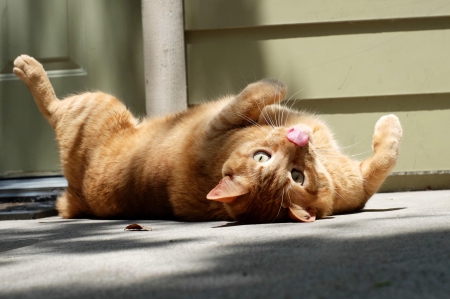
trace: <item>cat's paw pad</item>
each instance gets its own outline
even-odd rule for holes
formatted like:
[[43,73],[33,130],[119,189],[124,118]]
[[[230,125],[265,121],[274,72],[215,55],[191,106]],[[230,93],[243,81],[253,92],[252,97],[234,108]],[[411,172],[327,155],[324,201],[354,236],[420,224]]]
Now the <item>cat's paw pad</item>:
[[391,115],[386,115],[380,118],[377,122],[375,126],[375,132],[379,132],[381,134],[389,135],[394,137],[400,139],[402,135],[402,128],[399,120],[397,116],[390,114]]
[[28,83],[41,77],[41,76],[46,74],[41,64],[33,58],[27,55],[21,55],[16,58],[14,62],[14,67],[13,71],[15,74],[17,76],[25,82]]
[[388,150],[398,151],[398,149],[402,135],[402,128],[399,120],[397,116],[390,114],[382,117],[378,120],[375,126],[375,132],[373,138],[373,146],[374,152],[381,148]]

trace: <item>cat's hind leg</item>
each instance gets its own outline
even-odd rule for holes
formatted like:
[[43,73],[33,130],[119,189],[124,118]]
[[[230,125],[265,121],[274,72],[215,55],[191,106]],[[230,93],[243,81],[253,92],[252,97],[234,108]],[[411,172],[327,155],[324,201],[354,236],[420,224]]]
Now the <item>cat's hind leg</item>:
[[54,124],[52,120],[52,115],[59,101],[56,96],[53,88],[44,69],[40,63],[33,58],[27,55],[21,55],[15,59],[13,72],[23,81],[24,81],[31,92],[40,111],[51,125],[54,127]]
[[85,201],[75,195],[75,193],[69,191],[65,192],[58,197],[56,203],[56,208],[60,216],[67,219],[79,218],[92,216],[87,205]]
[[375,125],[375,131],[373,137],[373,147],[374,155],[364,161],[360,165],[361,172],[364,182],[365,201],[367,200],[377,191],[397,162],[399,147],[402,135],[402,127],[397,117],[391,114],[381,117]]

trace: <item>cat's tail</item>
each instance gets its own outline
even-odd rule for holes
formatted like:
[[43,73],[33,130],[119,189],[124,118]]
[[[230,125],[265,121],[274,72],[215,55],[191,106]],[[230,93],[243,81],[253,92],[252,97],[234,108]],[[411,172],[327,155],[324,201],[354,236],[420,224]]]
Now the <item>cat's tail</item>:
[[53,88],[44,69],[40,63],[33,58],[27,55],[21,55],[15,59],[13,72],[23,81],[24,81],[31,92],[40,111],[51,125],[55,127],[55,120],[52,116],[59,102],[56,96]]
[[381,117],[375,125],[375,131],[373,137],[373,147],[374,155],[359,164],[364,181],[364,189],[366,197],[365,200],[367,200],[377,191],[396,164],[398,156],[399,147],[402,135],[402,128],[398,118],[392,114]]

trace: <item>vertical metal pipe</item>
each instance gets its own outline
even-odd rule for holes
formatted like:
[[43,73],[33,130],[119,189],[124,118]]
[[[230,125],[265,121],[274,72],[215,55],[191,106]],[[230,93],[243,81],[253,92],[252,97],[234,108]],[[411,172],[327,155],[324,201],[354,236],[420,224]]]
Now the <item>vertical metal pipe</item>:
[[142,0],[142,12],[144,51],[144,64],[146,85],[146,110],[148,116],[155,116],[182,110],[187,108],[187,95],[186,74],[184,32],[183,0]]

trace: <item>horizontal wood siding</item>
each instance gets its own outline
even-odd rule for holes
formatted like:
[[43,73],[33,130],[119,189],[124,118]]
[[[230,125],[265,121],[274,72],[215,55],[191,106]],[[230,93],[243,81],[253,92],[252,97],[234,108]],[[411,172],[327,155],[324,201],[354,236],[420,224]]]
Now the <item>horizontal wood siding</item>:
[[316,23],[339,22],[339,21],[348,22],[366,20],[377,20],[415,18],[450,16],[450,2],[446,0],[366,0],[251,0],[185,0],[185,14],[186,30],[218,29],[229,28],[255,27],[273,25]]

